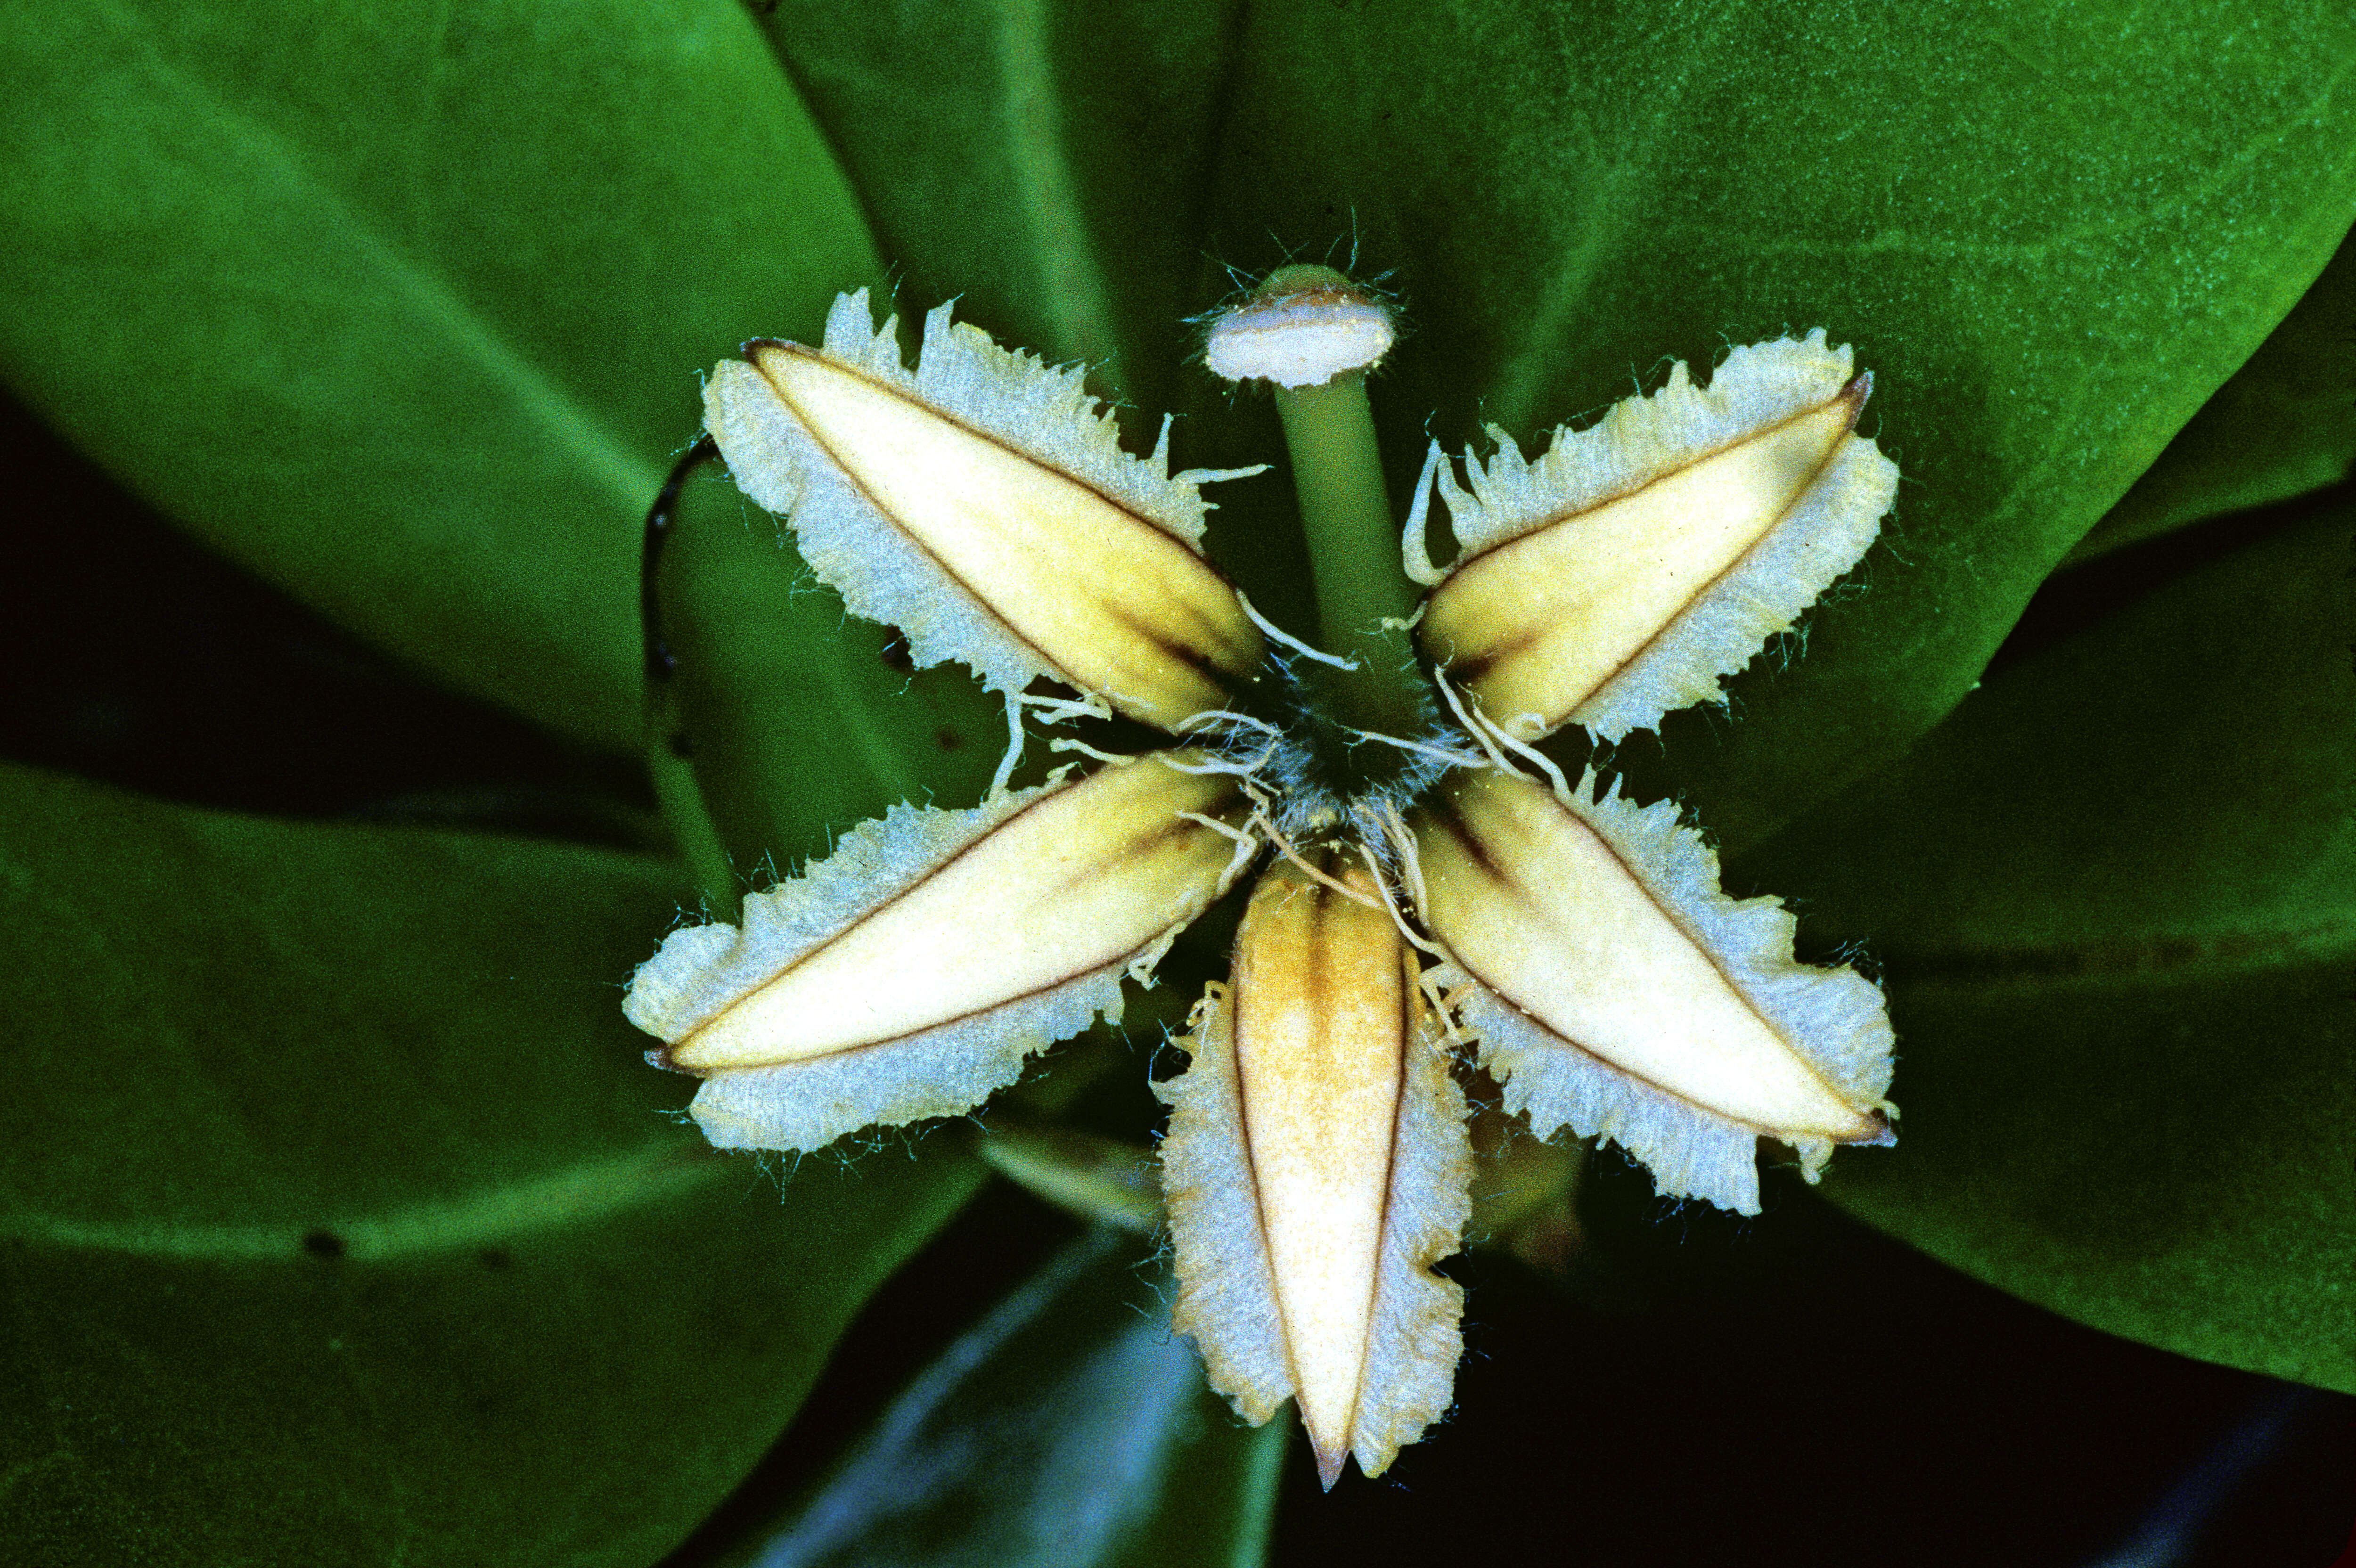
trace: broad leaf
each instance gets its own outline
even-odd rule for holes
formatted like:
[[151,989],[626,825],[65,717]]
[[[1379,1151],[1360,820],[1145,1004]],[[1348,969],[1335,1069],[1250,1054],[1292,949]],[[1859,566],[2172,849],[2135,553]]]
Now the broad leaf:
[[871,280],[877,266],[851,194],[751,21],[726,0],[447,8],[405,0],[358,8],[284,4],[20,4],[0,27],[8,91],[0,122],[11,155],[0,168],[0,371],[62,431],[187,526],[306,602],[445,676],[590,738],[626,743],[637,733],[637,526],[667,460],[698,428],[697,374],[755,332],[811,333],[836,290]]
[[619,1010],[620,981],[676,909],[672,872],[633,857],[446,833],[283,825],[158,805],[13,769],[0,815],[16,1085],[0,1116],[0,1280],[9,1302],[0,1428],[14,1467],[0,1536],[40,1562],[644,1564],[681,1539],[775,1439],[858,1305],[971,1190],[979,1167],[939,1147],[922,1161],[807,1162],[783,1188],[754,1163],[714,1153],[675,1115],[687,1084],[648,1071]]
[[1860,937],[1887,963],[1900,1048],[1898,1148],[1838,1170],[1835,1196],[1901,1236],[2004,1288],[2118,1333],[2236,1365],[2356,1392],[2356,1211],[2351,1209],[2344,1130],[2356,1116],[2344,965],[2356,951],[2356,836],[2347,759],[2356,752],[2344,581],[2351,509],[2343,505],[2255,539],[1992,677],[1890,777],[1851,791],[1741,865],[1742,876],[1803,893],[1804,927],[1820,940]]

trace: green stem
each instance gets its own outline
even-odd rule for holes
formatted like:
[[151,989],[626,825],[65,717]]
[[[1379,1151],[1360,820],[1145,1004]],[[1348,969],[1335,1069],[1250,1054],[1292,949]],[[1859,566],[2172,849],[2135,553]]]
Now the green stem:
[[1411,616],[1419,592],[1401,568],[1398,528],[1387,493],[1364,372],[1353,370],[1319,386],[1275,390],[1312,561],[1323,646],[1358,662],[1360,669],[1325,683],[1333,691],[1343,721],[1391,734],[1408,734],[1419,727],[1420,709],[1406,674],[1414,662],[1412,649],[1395,624]]
[[1404,619],[1411,613],[1418,593],[1400,568],[1399,530],[1387,494],[1364,371],[1352,371],[1318,386],[1275,390],[1312,563],[1322,635],[1327,645],[1339,648],[1378,626],[1384,618]]

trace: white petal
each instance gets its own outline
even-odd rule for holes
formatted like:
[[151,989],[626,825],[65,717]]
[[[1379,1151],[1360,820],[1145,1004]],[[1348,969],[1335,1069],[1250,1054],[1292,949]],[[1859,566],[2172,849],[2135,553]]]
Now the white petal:
[[[1213,1383],[1257,1424],[1294,1396],[1329,1488],[1351,1452],[1365,1475],[1376,1475],[1448,1407],[1461,1342],[1462,1288],[1430,1273],[1430,1264],[1456,1250],[1468,1209],[1471,1160],[1462,1096],[1450,1077],[1442,1041],[1415,981],[1415,963],[1388,917],[1280,867],[1260,883],[1238,936],[1232,989],[1214,987],[1188,1039],[1190,1070],[1160,1089],[1173,1109],[1162,1156],[1180,1285],[1173,1325],[1199,1343]],[[1347,880],[1370,891],[1362,871]]]
[[873,330],[864,291],[836,302],[823,351],[773,341],[748,345],[748,359],[719,365],[705,388],[706,422],[744,492],[789,521],[803,556],[855,613],[901,628],[918,666],[958,659],[1000,691],[1017,692],[1043,676],[1104,696],[1127,714],[1168,729],[1226,701],[1225,687],[1256,673],[1263,642],[1231,589],[1200,555],[1204,510],[1196,474],[1167,475],[1165,450],[1141,461],[1120,450],[1113,420],[1084,390],[1079,368],[1049,368],[1030,355],[1001,350],[972,325],[951,324],[948,304],[927,315],[918,369],[902,366],[891,323]]
[[1475,691],[1488,715],[1526,738],[1577,721],[1612,741],[1655,725],[1666,711],[1719,698],[1719,677],[1736,672],[1866,553],[1895,496],[1897,467],[1851,429],[1870,389],[1870,376],[1852,377],[1849,347],[1829,349],[1820,328],[1803,341],[1785,339],[1734,349],[1706,389],[1694,387],[1682,362],[1656,394],[1623,400],[1585,432],[1558,431],[1549,452],[1531,464],[1507,443],[1485,464],[1468,456],[1469,496],[1442,468],[1441,485],[1462,553],[1430,600],[1420,630],[1426,648]]
[[1716,858],[1666,801],[1638,810],[1612,794],[1594,803],[1585,784],[1566,801],[1519,775],[1487,770],[1438,792],[1415,819],[1427,922],[1479,990],[1465,1006],[1464,1020],[1482,1036],[1482,1062],[1505,1084],[1509,1110],[1526,1110],[1541,1136],[1567,1125],[1582,1136],[1608,1136],[1653,1169],[1662,1191],[1756,1213],[1755,1139],[1763,1133],[1797,1147],[1812,1179],[1836,1142],[1886,1142],[1891,1035],[1879,989],[1852,971],[1805,966],[1792,956],[1793,917],[1771,898],[1735,901],[1719,891]]
[[1098,1013],[1118,1020],[1123,975],[1151,967],[1177,929],[1203,911],[1230,882],[1237,859],[1230,838],[1178,813],[1241,814],[1233,777],[1182,773],[1151,757],[964,812],[902,807],[846,835],[833,855],[789,882],[745,900],[742,929],[719,923],[675,932],[634,977],[625,1010],[633,1022],[666,1041],[664,1063],[708,1076],[691,1108],[713,1142],[732,1147],[814,1148],[862,1125],[963,1112],[1016,1076],[1027,1053],[1084,1029]]

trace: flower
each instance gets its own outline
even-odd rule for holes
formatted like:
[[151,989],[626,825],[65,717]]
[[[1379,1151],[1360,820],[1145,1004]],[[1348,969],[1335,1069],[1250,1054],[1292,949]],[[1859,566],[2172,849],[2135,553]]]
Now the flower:
[[[967,810],[898,805],[798,876],[744,900],[742,922],[677,930],[632,979],[627,1016],[665,1043],[650,1059],[704,1077],[690,1110],[715,1145],[811,1150],[865,1125],[966,1112],[1018,1075],[1029,1053],[1120,1011],[1124,980],[1146,980],[1177,932],[1258,867],[1227,978],[1194,1008],[1162,1158],[1179,1284],[1173,1322],[1200,1347],[1212,1381],[1254,1423],[1295,1400],[1330,1488],[1347,1455],[1376,1476],[1449,1406],[1462,1291],[1430,1269],[1460,1243],[1473,1168],[1452,1060],[1475,1057],[1537,1133],[1609,1136],[1651,1168],[1662,1191],[1756,1213],[1758,1138],[1792,1145],[1812,1180],[1836,1143],[1887,1142],[1891,1038],[1878,989],[1857,974],[1795,962],[1792,918],[1774,901],[1726,898],[1711,851],[1666,801],[1642,807],[1562,773],[1536,742],[1573,723],[1613,740],[1704,699],[1864,554],[1894,496],[1896,469],[1852,429],[1871,384],[1822,333],[1735,349],[1703,389],[1685,370],[1526,463],[1509,443],[1456,474],[1432,448],[1394,574],[1346,560],[1351,530],[1391,528],[1372,460],[1363,371],[1392,345],[1387,310],[1337,273],[1292,268],[1214,325],[1209,362],[1224,373],[1276,380],[1317,562],[1326,652],[1268,623],[1204,558],[1204,484],[1240,475],[1167,471],[1168,424],[1151,458],[1129,456],[1081,381],[933,311],[914,371],[860,293],[837,301],[821,349],[757,341],[707,384],[707,427],[745,494],[787,520],[805,558],[856,613],[902,628],[916,663],[964,662],[1007,701],[1011,744],[988,799]],[[1163,732],[1167,745],[1133,757],[1057,740],[1095,761],[1013,790],[1028,715],[1049,726],[1114,714]],[[1445,571],[1425,554],[1427,506],[1437,490],[1460,548]]]

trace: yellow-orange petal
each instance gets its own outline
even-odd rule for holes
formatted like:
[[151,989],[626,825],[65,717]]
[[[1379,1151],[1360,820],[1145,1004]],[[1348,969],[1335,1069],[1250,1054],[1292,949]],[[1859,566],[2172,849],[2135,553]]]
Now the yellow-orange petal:
[[1226,702],[1227,688],[1256,674],[1264,643],[1232,589],[1200,553],[1205,473],[1166,474],[1166,448],[1141,461],[1121,451],[1111,418],[1082,389],[1080,370],[1048,368],[1029,354],[1009,353],[941,306],[928,315],[917,369],[902,366],[892,321],[875,331],[864,292],[837,301],[821,350],[769,340],[748,345],[746,359],[717,366],[705,389],[706,423],[746,495],[789,521],[803,556],[855,613],[901,628],[919,666],[953,658],[969,665],[995,689],[1015,693],[1043,676],[1103,697],[1123,713],[1165,729]]
[[1853,971],[1815,969],[1792,957],[1793,918],[1772,898],[1736,902],[1719,891],[1715,857],[1665,801],[1640,810],[1612,795],[1594,802],[1585,784],[1566,800],[1518,775],[1493,769],[1468,775],[1435,793],[1412,820],[1429,925],[1476,987],[1462,1016],[1482,1038],[1482,1060],[1542,1136],[1562,1126],[1612,1138],[1653,1169],[1663,1191],[1756,1212],[1755,1139],[1763,1133],[1796,1147],[1812,1176],[1836,1143],[1886,1141],[1891,1035],[1879,990]]
[[[1387,913],[1312,881],[1288,865],[1263,878],[1239,931],[1230,987],[1213,987],[1185,1043],[1193,1057],[1187,1073],[1161,1087],[1173,1112],[1162,1159],[1179,1282],[1173,1325],[1198,1342],[1212,1381],[1249,1421],[1265,1422],[1287,1396],[1295,1398],[1329,1488],[1352,1453],[1365,1474],[1376,1475],[1448,1407],[1460,1346],[1461,1288],[1430,1273],[1430,1264],[1456,1250],[1468,1209],[1471,1164],[1462,1096],[1450,1078],[1442,1039],[1416,984],[1416,964]],[[1371,897],[1365,871],[1352,868],[1340,880]]]
[[1182,813],[1239,817],[1244,808],[1234,777],[1180,772],[1155,756],[963,812],[902,807],[846,835],[832,856],[790,881],[745,900],[742,928],[717,923],[677,931],[634,976],[625,1010],[632,1021],[665,1041],[664,1063],[708,1078],[691,1108],[713,1142],[730,1147],[814,1148],[862,1125],[964,1112],[1016,1075],[1028,1052],[1080,1030],[1098,1014],[1119,1019],[1121,978],[1155,962],[1172,936],[1225,890],[1238,867],[1232,839]]
[[1440,479],[1462,553],[1430,601],[1419,631],[1426,649],[1476,695],[1487,715],[1526,739],[1575,721],[1611,740],[1655,725],[1667,711],[1719,697],[1719,677],[1736,672],[1865,554],[1895,496],[1897,467],[1851,430],[1870,390],[1870,376],[1852,375],[1849,347],[1828,348],[1822,332],[1734,349],[1706,389],[1694,387],[1682,362],[1656,394],[1623,400],[1587,431],[1558,431],[1549,451],[1533,464],[1506,443],[1486,464],[1467,457],[1468,495],[1442,467]]

